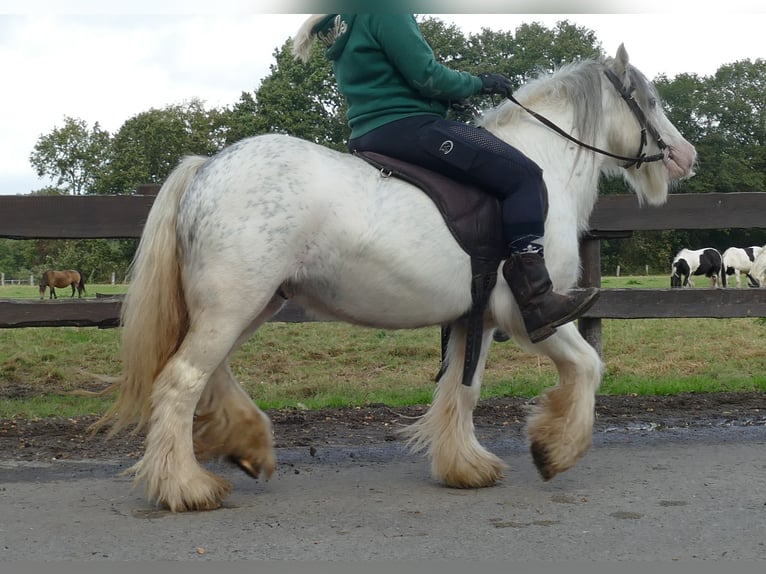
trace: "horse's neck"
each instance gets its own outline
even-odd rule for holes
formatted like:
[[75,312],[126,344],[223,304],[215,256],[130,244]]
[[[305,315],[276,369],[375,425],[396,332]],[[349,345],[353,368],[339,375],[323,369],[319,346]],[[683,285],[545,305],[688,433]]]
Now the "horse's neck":
[[[597,198],[598,183],[603,161],[601,157],[586,151],[552,130],[520,108],[516,108],[490,119],[483,125],[491,132],[519,150],[538,164],[543,171],[548,190],[551,205],[555,204],[577,215],[577,225],[581,230],[587,223]],[[536,108],[548,119],[567,133],[573,133],[572,111],[561,106],[546,106],[544,101],[537,101]]]

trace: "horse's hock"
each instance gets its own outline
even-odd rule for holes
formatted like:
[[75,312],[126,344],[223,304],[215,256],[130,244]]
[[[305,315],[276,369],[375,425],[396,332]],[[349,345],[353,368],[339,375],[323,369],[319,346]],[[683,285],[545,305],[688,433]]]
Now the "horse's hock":
[[[634,195],[605,196],[600,199],[591,217],[589,233],[582,239],[581,248],[583,270],[581,285],[601,287],[600,240],[630,237],[633,231],[657,231],[677,229],[765,228],[766,224],[762,216],[766,209],[766,193],[670,194],[666,204],[658,207],[639,206]],[[140,194],[115,196],[0,196],[0,237],[15,239],[74,239],[139,238],[159,186],[150,184],[140,188]],[[580,331],[597,350],[601,351],[601,319],[668,318],[702,317],[711,318],[766,317],[766,289],[707,289],[679,290],[663,289],[602,289],[600,298],[579,322]],[[107,297],[77,301],[0,300],[0,328],[59,326],[89,326],[105,328],[118,326],[121,298]],[[312,320],[298,307],[289,304],[272,321],[303,322]]]

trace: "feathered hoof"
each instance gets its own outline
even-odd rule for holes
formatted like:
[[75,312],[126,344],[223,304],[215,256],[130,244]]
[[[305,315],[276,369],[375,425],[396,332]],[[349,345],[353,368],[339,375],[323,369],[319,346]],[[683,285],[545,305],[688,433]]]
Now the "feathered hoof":
[[161,479],[157,476],[148,477],[143,471],[146,469],[139,464],[134,467],[138,472],[134,480],[136,484],[144,482],[147,497],[159,508],[163,508],[175,513],[213,510],[221,507],[223,501],[229,494],[231,490],[231,483],[224,478],[204,469],[192,470],[186,473],[180,472],[172,476],[179,477],[170,480],[169,473],[164,473],[165,478]]
[[230,455],[227,460],[232,463],[242,470],[247,475],[255,479],[262,475],[266,479],[270,478],[274,471],[276,466],[276,460],[271,452],[266,459],[259,462],[255,459],[247,458]]
[[560,470],[555,469],[551,461],[547,448],[543,445],[541,443],[533,442],[530,447],[530,451],[535,465],[542,479],[545,481],[552,479]]
[[446,486],[452,488],[464,489],[475,488],[484,488],[494,486],[504,478],[503,471],[506,467],[505,463],[493,455],[488,453],[484,456],[476,459],[469,464],[453,466],[444,472],[439,472],[438,468],[434,468],[434,475],[439,478]]

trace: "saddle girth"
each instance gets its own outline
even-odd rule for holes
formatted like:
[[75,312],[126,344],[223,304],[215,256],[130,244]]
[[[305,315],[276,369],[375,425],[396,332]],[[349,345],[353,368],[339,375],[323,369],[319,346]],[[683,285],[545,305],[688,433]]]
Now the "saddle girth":
[[[490,294],[497,281],[497,270],[501,261],[509,255],[502,232],[502,219],[499,200],[475,186],[458,182],[443,175],[421,167],[377,153],[376,152],[353,152],[378,169],[384,177],[396,177],[416,186],[432,199],[442,215],[448,228],[459,245],[470,256],[472,276],[471,285],[472,304],[470,310],[456,321],[462,323],[466,330],[466,344],[462,380],[463,385],[470,386],[477,367],[483,334],[483,319]],[[437,382],[446,370],[445,358],[446,344],[454,323],[442,327],[442,354],[440,370],[436,377]]]

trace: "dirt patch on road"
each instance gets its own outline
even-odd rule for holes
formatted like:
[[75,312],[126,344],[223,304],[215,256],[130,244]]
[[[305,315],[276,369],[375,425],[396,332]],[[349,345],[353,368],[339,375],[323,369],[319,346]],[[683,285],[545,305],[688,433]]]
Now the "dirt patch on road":
[[[595,431],[637,428],[650,429],[766,425],[766,393],[714,393],[643,397],[623,396],[597,396]],[[289,448],[333,446],[364,446],[404,440],[397,431],[425,412],[426,407],[391,408],[382,404],[361,408],[267,411],[274,425],[276,446]],[[95,421],[95,417],[78,418],[55,418],[31,420],[0,420],[0,460],[18,460],[39,461],[55,459],[80,460],[84,459],[109,460],[140,457],[143,449],[143,436],[120,435],[108,440],[102,433],[91,438],[88,427]],[[483,399],[475,411],[474,417],[477,435],[482,442],[523,436],[523,427],[529,406],[529,400],[516,398]]]

